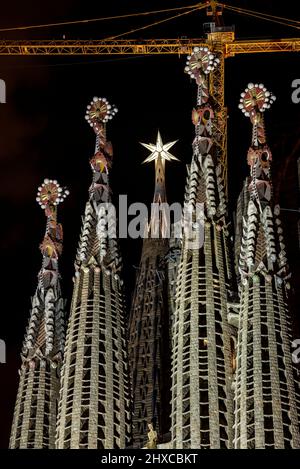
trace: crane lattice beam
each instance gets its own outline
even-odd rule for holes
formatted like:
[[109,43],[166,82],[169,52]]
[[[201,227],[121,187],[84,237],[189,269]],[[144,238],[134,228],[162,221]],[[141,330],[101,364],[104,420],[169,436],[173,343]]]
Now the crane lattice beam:
[[0,55],[110,55],[121,54],[125,55],[164,54],[189,54],[195,46],[205,46],[205,39],[154,39],[152,40],[112,40],[108,41],[86,40],[60,40],[56,41],[52,40],[48,41],[44,40],[28,41],[0,41]]
[[231,43],[225,43],[224,48],[225,56],[233,56],[239,54],[267,53],[282,52],[295,52],[300,51],[300,38],[296,38],[292,39],[266,40],[256,40],[246,41],[238,40]]
[[[76,55],[80,56],[85,55],[114,55],[119,54],[128,55],[145,54],[160,55],[169,54],[184,55],[192,52],[193,47],[198,46],[205,46],[208,42],[203,38],[196,39],[160,39],[138,40],[34,40],[30,41],[26,40],[0,40],[0,55],[4,56],[17,55]],[[239,54],[274,52],[300,51],[300,38],[293,39],[263,40],[251,40],[247,41],[237,40],[223,43],[225,57],[233,56]]]

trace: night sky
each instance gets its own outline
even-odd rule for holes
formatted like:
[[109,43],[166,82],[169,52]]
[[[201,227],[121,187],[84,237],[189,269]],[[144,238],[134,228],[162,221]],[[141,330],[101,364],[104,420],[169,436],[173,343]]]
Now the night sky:
[[[35,200],[37,188],[45,177],[56,179],[71,190],[70,196],[59,208],[59,217],[64,229],[64,251],[60,262],[64,291],[69,307],[72,290],[73,266],[83,212],[92,175],[89,162],[94,150],[94,133],[84,120],[85,108],[94,95],[105,97],[119,108],[119,113],[108,125],[108,137],[114,145],[114,162],[111,177],[111,184],[114,195],[127,194],[129,202],[141,201],[150,204],[153,195],[154,167],[140,164],[148,153],[138,142],[154,142],[159,128],[164,142],[179,139],[172,151],[181,161],[167,165],[166,176],[169,202],[182,201],[186,174],[185,165],[190,162],[193,127],[190,117],[195,100],[196,87],[184,72],[185,58],[174,56],[30,57],[0,57],[0,78],[5,80],[7,88],[7,104],[0,104],[0,151],[1,177],[0,186],[1,220],[0,242],[1,250],[1,294],[0,338],[7,342],[7,364],[0,364],[0,448],[7,448],[18,379],[19,355],[30,309],[30,298],[34,294],[37,274],[41,265],[41,255],[38,247],[44,233],[45,217]],[[266,114],[266,124],[269,143],[273,151],[275,190],[276,199],[283,208],[296,209],[300,206],[297,185],[296,160],[300,155],[300,106],[291,102],[292,81],[300,76],[299,53],[243,55],[226,60],[226,101],[229,112],[229,188],[230,206],[233,210],[244,177],[247,173],[246,154],[251,138],[251,124],[237,108],[240,93],[249,81],[262,82],[277,96],[277,101]],[[72,0],[54,0],[44,3],[25,0],[1,4],[0,28],[73,20],[168,8],[193,4],[192,0],[169,0],[101,2]],[[173,14],[167,14],[76,26],[0,33],[0,39],[63,39],[98,39],[108,37]],[[299,30],[224,11],[225,25],[235,24],[237,38],[279,38],[300,36]],[[128,36],[130,38],[152,38],[203,37],[202,23],[207,21],[204,11]],[[300,20],[300,7],[293,1],[287,10],[282,2],[267,0],[231,0],[233,5]],[[296,228],[299,214],[285,211],[282,215],[285,225],[295,290],[299,289],[299,266]],[[129,304],[140,253],[141,241],[123,240],[121,246],[125,267],[125,277]],[[295,298],[294,309],[298,312],[299,299]]]

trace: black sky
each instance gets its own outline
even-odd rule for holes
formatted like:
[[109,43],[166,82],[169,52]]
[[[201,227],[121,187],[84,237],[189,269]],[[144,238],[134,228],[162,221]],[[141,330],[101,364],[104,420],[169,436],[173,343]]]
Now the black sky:
[[[108,132],[114,147],[114,163],[111,183],[114,194],[128,194],[129,201],[152,202],[154,168],[140,164],[147,154],[138,142],[153,142],[159,128],[164,141],[179,140],[173,148],[175,154],[181,161],[167,166],[167,187],[169,202],[182,201],[185,179],[185,165],[190,161],[193,130],[190,115],[195,99],[195,86],[183,72],[186,59],[174,56],[114,57],[30,57],[0,57],[0,78],[7,82],[7,104],[0,104],[0,159],[1,169],[0,192],[1,214],[1,301],[0,339],[5,339],[7,346],[7,364],[0,364],[0,447],[7,447],[16,390],[20,348],[29,314],[30,296],[34,293],[41,257],[38,247],[43,235],[45,221],[43,213],[35,201],[37,187],[45,177],[55,178],[70,189],[71,195],[59,209],[59,215],[64,227],[64,251],[61,261],[64,291],[69,301],[72,289],[73,262],[79,235],[81,219],[91,179],[89,161],[94,149],[94,134],[84,120],[85,108],[94,95],[105,96],[118,107],[119,113],[109,125]],[[299,196],[296,189],[296,159],[300,152],[294,149],[299,141],[300,106],[291,102],[291,82],[300,76],[299,53],[282,54],[268,54],[230,58],[226,64],[226,100],[229,111],[229,187],[230,203],[233,208],[243,179],[247,173],[246,152],[250,142],[250,125],[237,108],[240,93],[250,80],[262,82],[278,97],[276,102],[266,116],[269,142],[273,150],[274,170],[278,199],[284,208],[299,208]],[[106,2],[59,0],[44,3],[33,1],[11,2],[1,6],[0,29],[5,27],[72,20],[191,5],[193,1],[164,0],[147,2],[130,1]],[[0,39],[28,38],[75,38],[94,39],[106,37],[151,22],[158,16],[95,24],[21,32],[0,33]],[[224,18],[227,25],[235,24],[237,38],[274,38],[299,36],[299,31],[270,23],[235,15],[225,11]],[[138,38],[165,37],[201,37],[204,13],[194,13],[176,21],[129,36]],[[300,20],[298,2],[290,2],[287,10],[279,1],[237,0],[229,2],[234,5]],[[135,267],[139,261],[140,242],[122,241],[121,246],[124,259],[129,300],[134,281]],[[294,286],[299,289],[299,267],[296,228],[298,214],[285,211],[284,218],[288,230],[291,265],[296,273]]]

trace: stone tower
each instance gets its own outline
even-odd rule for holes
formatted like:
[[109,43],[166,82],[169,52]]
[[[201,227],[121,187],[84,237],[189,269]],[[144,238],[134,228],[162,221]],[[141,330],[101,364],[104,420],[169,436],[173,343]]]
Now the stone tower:
[[279,206],[274,204],[272,194],[271,164],[272,155],[266,141],[264,122],[264,112],[272,103],[274,98],[263,85],[250,83],[245,92],[241,94],[240,108],[252,123],[252,142],[248,152],[247,161],[250,168],[250,176],[243,188],[249,194],[240,196],[246,203],[240,205],[239,215],[242,228],[239,257],[240,299],[240,315],[238,332],[237,365],[235,391],[235,431],[234,448],[300,448],[298,410],[299,396],[295,380],[292,358],[290,319],[287,304],[287,294],[289,287],[289,275]]
[[175,312],[172,327],[172,405],[171,418],[172,444],[174,448],[232,448],[233,409],[232,380],[233,376],[231,342],[231,327],[228,322],[227,311],[228,303],[231,299],[232,268],[229,252],[229,234],[226,214],[227,206],[221,178],[221,169],[217,156],[216,142],[218,138],[215,112],[209,92],[211,73],[220,63],[208,48],[195,48],[188,60],[185,71],[197,82],[197,102],[192,114],[192,119],[195,126],[195,137],[193,143],[193,157],[189,167],[185,197],[184,229],[180,263],[178,269]]
[[68,192],[59,186],[56,181],[46,179],[39,189],[37,200],[45,212],[47,219],[46,232],[40,247],[43,256],[42,267],[38,276],[38,285],[32,301],[32,308],[21,355],[22,362],[19,374],[19,384],[10,439],[10,448],[22,448],[51,449],[55,448],[55,432],[59,391],[59,384],[61,364],[63,355],[65,335],[64,301],[61,294],[58,260],[62,250],[62,227],[57,222],[57,205],[64,200]]
[[165,161],[177,159],[168,151],[175,142],[163,145],[159,131],[158,133],[156,145],[142,144],[152,152],[145,162],[155,161],[155,188],[150,220],[145,229],[141,259],[138,271],[131,312],[130,323],[129,355],[133,401],[133,447],[142,448],[147,441],[148,425],[152,424],[158,436],[158,441],[163,441],[163,436],[170,430],[170,391],[171,387],[170,372],[170,320],[168,294],[169,270],[168,255],[170,247],[170,227],[169,212],[166,206],[165,173]]
[[86,205],[75,268],[74,288],[70,316],[67,329],[66,346],[62,372],[62,380],[57,427],[57,448],[95,448],[102,449],[123,448],[129,444],[131,436],[130,413],[130,398],[123,287],[121,276],[121,259],[117,244],[115,210],[110,202],[111,196],[109,181],[109,174],[112,163],[112,144],[106,140],[106,122],[114,116],[116,109],[104,99],[95,97],[87,109],[86,117],[96,134],[95,152],[90,161],[93,173],[93,178],[89,193],[89,199]]

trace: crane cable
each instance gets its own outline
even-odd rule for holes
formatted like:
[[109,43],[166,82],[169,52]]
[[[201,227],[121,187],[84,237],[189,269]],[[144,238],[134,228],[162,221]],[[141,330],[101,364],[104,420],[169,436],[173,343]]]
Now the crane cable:
[[153,11],[134,13],[121,15],[96,18],[87,19],[62,22],[43,24],[34,25],[22,26],[7,28],[1,28],[0,32],[4,32],[22,30],[37,29],[71,25],[82,24],[120,19],[150,15],[169,12],[173,11],[186,10],[192,9],[198,6],[204,5],[201,3],[197,3],[189,6],[173,8]]
[[[297,26],[300,22],[294,21],[296,20],[291,20],[287,18],[277,17],[270,15],[240,8],[238,8],[223,4],[224,8],[231,11],[235,13],[241,14],[253,17],[270,22],[275,23],[294,28],[295,29],[300,29],[300,26]],[[280,21],[274,18],[281,18],[286,21]],[[295,23],[296,24],[291,24],[291,22]]]
[[[113,39],[138,31],[149,28],[158,24],[169,21],[176,18],[202,9],[207,8],[209,2],[201,2],[192,5],[167,9],[135,13],[113,16],[104,17],[70,21],[53,23],[5,28],[0,28],[0,32],[5,32],[23,30],[47,28],[53,27],[74,25],[113,20],[135,17],[146,16],[174,11],[190,10],[185,12],[148,25],[125,32],[106,39]],[[233,12],[250,16],[260,19],[299,29],[300,21],[290,19],[283,17],[241,8],[216,2],[216,5]]]
[[[300,27],[296,24],[300,24],[298,21],[287,19],[289,18],[282,18],[285,21],[280,21],[274,18],[276,18],[275,16],[264,14],[266,13],[253,12],[250,10],[245,10],[241,8],[237,8],[229,6],[226,8],[236,13],[238,13],[249,16],[252,16],[261,20],[269,21],[273,23],[277,23],[282,25],[292,27],[290,28],[300,29]],[[281,18],[281,17],[277,17],[277,18]]]
[[217,5],[221,5],[225,8],[230,8],[240,10],[249,13],[253,13],[265,16],[270,18],[277,19],[292,23],[299,24],[300,24],[300,21],[295,20],[284,17],[272,15],[269,14],[264,12],[259,12],[252,10],[245,9],[237,7],[232,6],[232,5],[219,4]]
[[186,12],[180,13],[174,16],[169,17],[141,27],[133,29],[117,35],[108,37],[103,40],[113,40],[125,35],[126,35],[139,31],[144,30],[157,25],[177,18],[200,10],[207,7],[206,3],[205,5],[201,4],[200,5],[193,9]]

